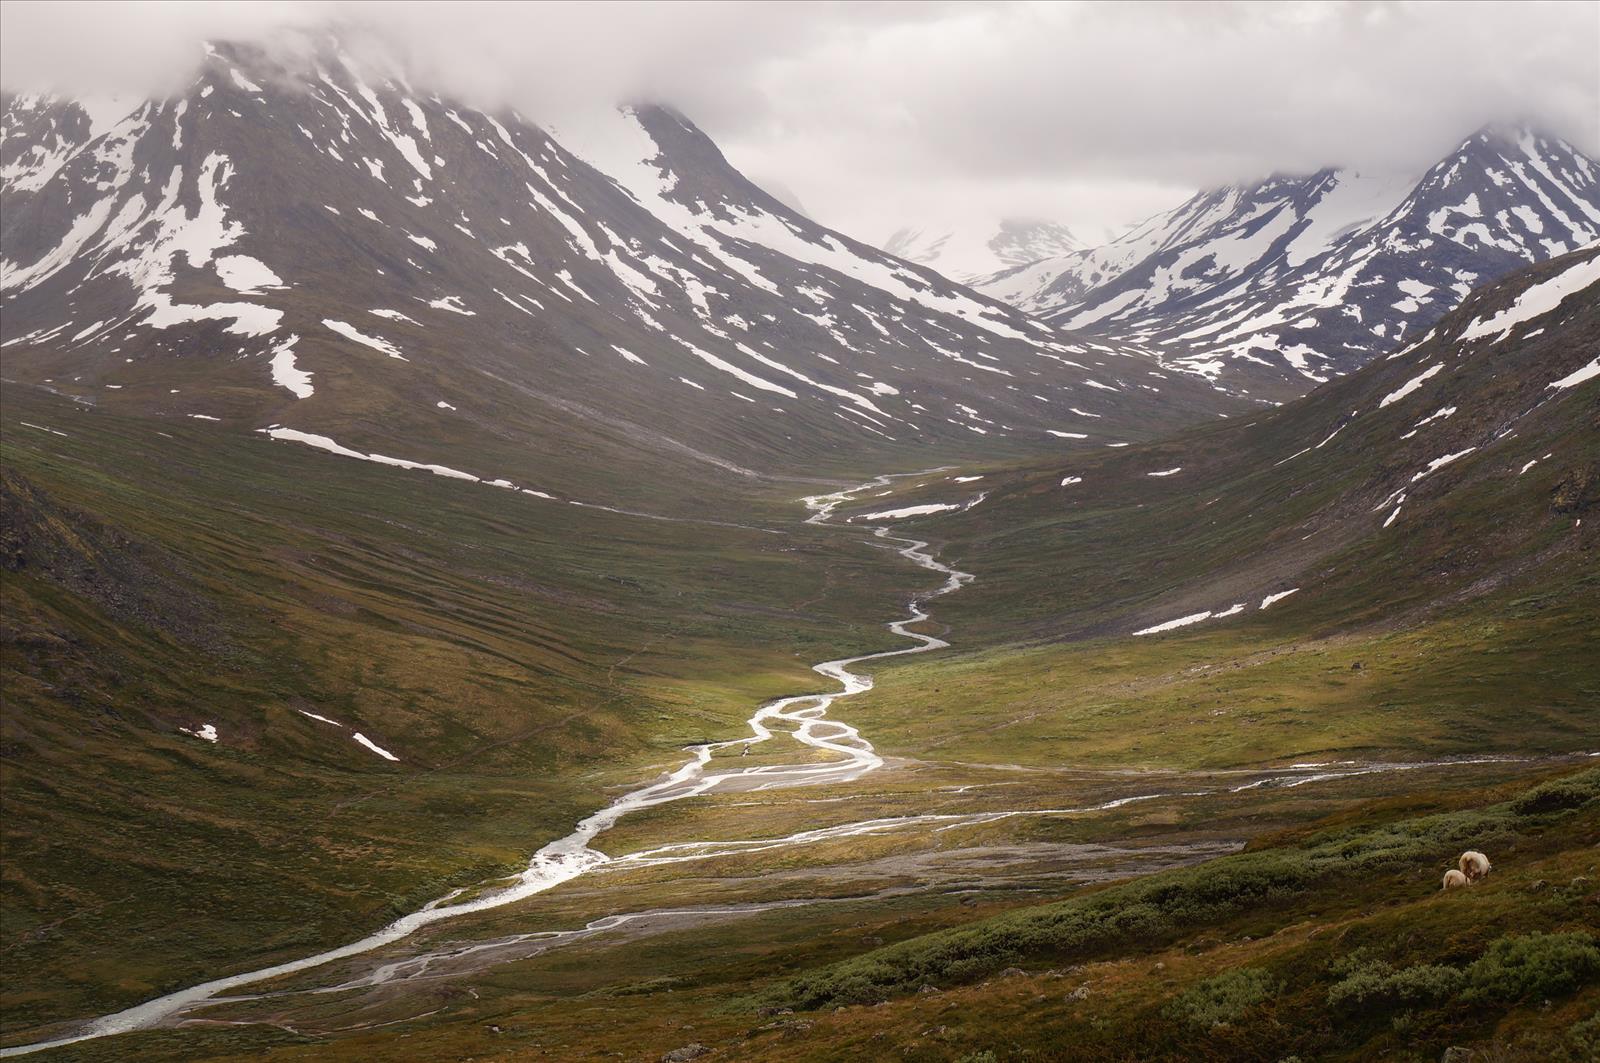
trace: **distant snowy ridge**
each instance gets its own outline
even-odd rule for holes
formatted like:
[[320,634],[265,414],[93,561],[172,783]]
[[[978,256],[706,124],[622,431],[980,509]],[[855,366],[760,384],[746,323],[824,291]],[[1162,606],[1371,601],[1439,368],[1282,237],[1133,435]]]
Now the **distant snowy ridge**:
[[1566,141],[1522,129],[1479,132],[1420,176],[1330,170],[1204,192],[1109,244],[1005,271],[974,282],[980,290],[1070,329],[1163,349],[1172,367],[1200,374],[1240,393],[1296,394],[1413,340],[1476,287],[1522,266],[1547,260],[1600,240],[1600,167]]
[[887,253],[931,268],[956,281],[968,283],[996,273],[1042,260],[1057,258],[1082,249],[1086,245],[1066,226],[1055,222],[1003,219],[988,229],[921,227],[908,227],[897,230],[882,246]]

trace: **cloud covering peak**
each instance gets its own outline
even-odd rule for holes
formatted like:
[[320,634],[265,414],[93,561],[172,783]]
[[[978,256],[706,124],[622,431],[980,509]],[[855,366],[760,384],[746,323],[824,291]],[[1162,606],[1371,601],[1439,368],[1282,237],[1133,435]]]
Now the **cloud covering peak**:
[[334,28],[353,53],[392,60],[416,86],[489,108],[513,106],[537,120],[623,100],[660,99],[692,116],[753,178],[781,182],[821,220],[873,241],[906,224],[989,224],[1003,215],[1056,219],[1089,229],[1160,209],[1196,187],[1330,165],[1417,172],[1481,124],[1526,121],[1547,127],[1593,155],[1600,147],[1600,6],[1562,3],[778,3],[370,3],[261,0],[226,4],[7,2],[0,16],[0,67],[7,88],[163,93],[181,86],[200,60],[204,40],[241,40],[279,47]]

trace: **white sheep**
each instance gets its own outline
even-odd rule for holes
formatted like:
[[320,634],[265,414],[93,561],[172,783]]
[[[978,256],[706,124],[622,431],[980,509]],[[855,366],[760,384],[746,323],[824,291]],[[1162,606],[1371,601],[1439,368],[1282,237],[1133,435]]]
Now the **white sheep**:
[[1491,871],[1491,865],[1487,856],[1480,852],[1468,850],[1459,857],[1459,869],[1469,882],[1474,884],[1486,876]]
[[1464,873],[1455,869],[1450,869],[1444,873],[1441,889],[1446,890],[1469,886],[1471,883]]

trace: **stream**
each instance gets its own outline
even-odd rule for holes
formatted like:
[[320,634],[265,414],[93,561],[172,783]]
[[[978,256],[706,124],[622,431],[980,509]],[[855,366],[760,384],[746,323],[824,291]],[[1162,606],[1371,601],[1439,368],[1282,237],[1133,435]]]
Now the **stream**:
[[[887,816],[811,828],[776,837],[676,842],[613,857],[593,847],[593,843],[628,814],[692,797],[848,782],[883,766],[884,760],[855,727],[827,715],[836,701],[873,689],[873,678],[851,670],[865,662],[947,648],[946,640],[909,629],[928,618],[927,603],[967,585],[974,577],[937,560],[922,541],[892,535],[888,526],[875,526],[872,533],[914,564],[945,577],[943,584],[909,599],[906,616],[885,625],[913,645],[819,663],[812,670],[838,684],[839,690],[783,697],[760,705],[748,721],[748,736],[686,747],[692,758],[657,781],[629,792],[579,822],[570,833],[540,848],[518,876],[453,891],[357,941],[303,958],[202,983],[90,1021],[73,1035],[0,1049],[3,1058],[163,1025],[199,1006],[251,1000],[280,994],[224,995],[238,989],[378,950],[439,922],[516,903],[583,876],[913,830],[936,833],[1019,817],[1084,815],[1145,801],[1235,794],[1262,788],[1289,788],[1365,775],[1524,761],[1531,758],[1498,756],[1408,762],[1330,761],[1206,772],[1204,784],[1184,773],[1149,773],[1165,778],[1168,787],[1074,807],[1008,809]],[[606,916],[577,929],[535,932],[476,943],[459,943],[385,962],[350,980],[288,993],[335,993],[424,976],[435,963],[528,942],[555,944],[617,929],[638,920],[676,915],[744,914],[815,902],[800,899],[724,907],[648,911]],[[784,733],[806,746],[832,755],[827,760],[736,768],[712,767],[714,754],[740,746],[747,750]],[[898,477],[886,474],[851,489],[804,498],[810,524],[828,524],[835,509],[865,491],[885,487]],[[1025,773],[1036,770],[1012,765],[981,765],[989,770]]]
[[[819,663],[812,670],[839,684],[840,690],[784,697],[761,705],[748,721],[750,736],[686,748],[694,757],[654,783],[629,792],[578,823],[573,832],[542,847],[509,885],[485,890],[467,900],[457,900],[469,891],[457,889],[359,940],[295,960],[198,984],[90,1021],[74,1035],[0,1049],[0,1057],[20,1055],[156,1026],[199,1005],[221,1002],[223,993],[364,954],[401,940],[432,924],[521,901],[612,864],[635,866],[805,843],[823,838],[873,833],[906,825],[904,821],[865,821],[770,840],[680,843],[613,858],[590,845],[626,815],[656,806],[712,793],[742,792],[850,781],[882,766],[883,760],[856,728],[826,715],[835,701],[872,689],[873,678],[849,670],[863,662],[938,650],[950,643],[908,628],[927,619],[926,602],[959,589],[974,577],[941,563],[927,549],[929,543],[891,535],[886,525],[873,533],[920,567],[946,576],[944,584],[910,599],[906,617],[886,623],[890,631],[914,642],[912,646]],[[709,770],[714,753],[734,747],[749,748],[774,738],[774,725],[804,745],[837,756],[824,762],[769,765],[727,770]],[[810,524],[827,524],[834,510],[861,492],[890,485],[895,476],[883,475],[850,489],[804,498]],[[380,973],[401,965],[390,965],[359,984],[385,980]]]

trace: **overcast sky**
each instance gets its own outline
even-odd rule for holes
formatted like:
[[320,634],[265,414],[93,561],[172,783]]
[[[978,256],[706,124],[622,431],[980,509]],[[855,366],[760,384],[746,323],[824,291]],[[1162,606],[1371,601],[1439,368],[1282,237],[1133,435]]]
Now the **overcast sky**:
[[874,243],[902,225],[988,226],[1006,215],[1065,221],[1088,237],[1172,205],[1198,186],[1332,164],[1378,169],[1420,169],[1485,121],[1532,120],[1567,137],[1592,154],[1600,150],[1600,4],[1592,3],[807,3],[547,4],[334,2],[145,3],[7,2],[0,27],[0,74],[7,87],[161,92],[188,79],[205,38],[271,39],[338,20],[348,43],[397,53],[417,81],[481,106],[514,105],[531,117],[563,115],[598,102],[652,98],[676,105],[707,130],[746,173],[798,199],[815,218]]

